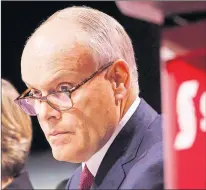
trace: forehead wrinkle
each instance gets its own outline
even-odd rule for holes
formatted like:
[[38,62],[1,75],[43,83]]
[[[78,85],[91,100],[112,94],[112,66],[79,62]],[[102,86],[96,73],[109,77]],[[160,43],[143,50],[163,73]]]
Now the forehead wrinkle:
[[81,43],[75,43],[74,47],[66,47],[61,51],[57,52],[56,56],[55,56],[59,62],[64,63],[77,63],[72,65],[74,66],[72,67],[76,68],[83,67],[86,63],[88,66],[88,62],[90,65],[94,62],[93,57],[90,51],[86,46]]
[[65,66],[65,67],[69,68],[69,70],[76,72],[78,72],[82,77],[79,78],[84,78],[88,76],[97,70],[97,65],[94,61],[93,58],[88,50],[86,50],[83,48],[80,49],[76,48],[72,50],[79,53],[71,53],[73,52],[65,53],[61,56],[59,56],[58,62],[61,66]]

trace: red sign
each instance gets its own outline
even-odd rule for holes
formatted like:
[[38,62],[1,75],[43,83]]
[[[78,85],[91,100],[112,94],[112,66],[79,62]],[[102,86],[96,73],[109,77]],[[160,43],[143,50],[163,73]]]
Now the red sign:
[[164,168],[165,172],[165,179],[166,189],[197,189],[199,188],[206,189],[206,49],[204,49],[179,57],[164,64],[161,71],[162,75],[161,81],[162,87],[162,106],[164,117],[164,121],[163,125],[164,131],[164,158],[165,164]]

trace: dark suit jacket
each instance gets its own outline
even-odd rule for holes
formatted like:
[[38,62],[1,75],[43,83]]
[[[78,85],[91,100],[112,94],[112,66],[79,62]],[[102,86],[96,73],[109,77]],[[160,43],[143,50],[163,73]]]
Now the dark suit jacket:
[[22,171],[18,176],[14,178],[14,180],[4,189],[10,189],[21,190],[19,189],[23,190],[21,189],[33,190],[33,188],[29,178],[28,172],[24,171]]
[[[163,158],[162,135],[162,121],[161,116],[156,113],[142,98],[140,104],[135,112],[124,127],[120,132],[108,150],[102,162],[95,178],[95,181],[91,189],[164,189],[163,176]],[[82,170],[80,165],[71,177],[67,184],[66,189],[78,189],[80,179],[80,175]]]

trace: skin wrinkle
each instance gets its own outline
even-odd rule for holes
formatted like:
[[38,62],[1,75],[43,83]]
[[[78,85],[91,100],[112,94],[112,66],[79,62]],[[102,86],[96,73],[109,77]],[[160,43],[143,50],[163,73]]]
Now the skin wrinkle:
[[[84,117],[83,112],[80,112],[80,111],[76,109],[76,113],[77,112],[80,114],[82,114],[82,119],[83,117],[82,121],[84,121],[79,125],[83,127],[80,128],[83,129],[86,127],[86,120],[88,119],[85,119],[85,115]],[[94,151],[97,152],[103,145],[101,142],[98,146],[99,148]],[[103,141],[107,139],[104,139],[106,135],[106,133],[104,137],[100,137],[100,136],[97,138],[101,138],[99,139],[103,138]],[[74,108],[73,106],[72,111],[75,110],[75,106]],[[88,140],[91,138],[89,135]],[[97,132],[96,135],[98,135]]]

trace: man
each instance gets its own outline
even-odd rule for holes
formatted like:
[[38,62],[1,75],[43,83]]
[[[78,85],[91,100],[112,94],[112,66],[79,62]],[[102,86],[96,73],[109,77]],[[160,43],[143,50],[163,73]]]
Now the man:
[[115,19],[97,10],[85,7],[71,7],[57,12],[44,22],[30,37],[23,51],[21,63],[22,78],[28,88],[16,101],[27,114],[37,116],[42,129],[52,149],[53,156],[58,160],[82,164],[71,177],[67,184],[67,189],[145,189],[163,189],[163,169],[162,146],[161,118],[144,100],[139,98],[138,77],[133,48],[131,41],[124,29]]

